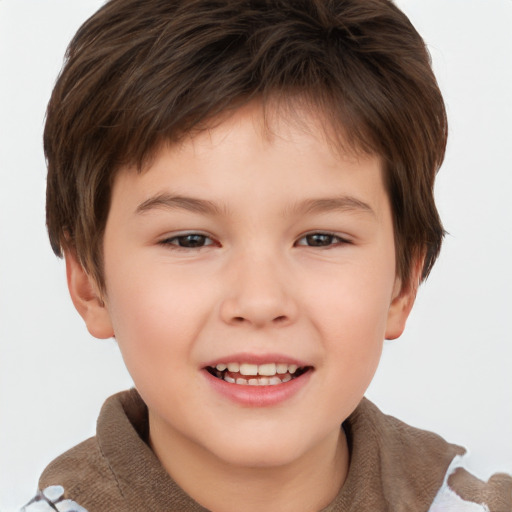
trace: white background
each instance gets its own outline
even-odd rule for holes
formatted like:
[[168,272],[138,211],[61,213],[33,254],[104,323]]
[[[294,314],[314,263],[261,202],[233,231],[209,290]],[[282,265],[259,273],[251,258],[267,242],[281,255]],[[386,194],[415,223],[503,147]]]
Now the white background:
[[[447,157],[438,179],[437,198],[446,229],[450,232],[439,260],[428,282],[422,287],[406,332],[401,339],[386,345],[381,366],[368,394],[382,409],[414,425],[436,431],[449,440],[471,447],[473,466],[486,478],[492,469],[512,472],[512,269],[512,9],[512,0],[402,0],[398,1],[428,43],[447,105],[451,129]],[[32,497],[42,468],[56,455],[94,433],[95,418],[105,397],[131,385],[114,342],[91,339],[67,296],[63,262],[54,257],[47,240],[44,223],[45,168],[41,140],[44,111],[67,44],[79,25],[102,4],[99,0],[0,0],[0,511],[14,510]]]

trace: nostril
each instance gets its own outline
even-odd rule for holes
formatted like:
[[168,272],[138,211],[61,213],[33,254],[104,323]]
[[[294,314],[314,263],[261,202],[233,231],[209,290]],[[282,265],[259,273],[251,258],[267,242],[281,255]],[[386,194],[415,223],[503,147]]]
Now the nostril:
[[[276,316],[273,320],[274,323],[282,323],[286,321],[287,320],[287,316],[285,315]],[[238,323],[236,324],[244,323],[247,319],[241,316],[236,316],[232,318],[233,323]]]

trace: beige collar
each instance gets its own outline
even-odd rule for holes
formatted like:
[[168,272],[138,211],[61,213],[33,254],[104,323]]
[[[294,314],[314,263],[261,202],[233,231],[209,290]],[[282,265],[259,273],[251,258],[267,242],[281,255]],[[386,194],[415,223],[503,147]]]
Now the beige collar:
[[[382,510],[426,512],[442,484],[447,469],[455,456],[465,452],[461,447],[449,444],[435,434],[410,427],[396,419],[380,412],[377,407],[364,398],[359,406],[343,425],[346,432],[351,452],[351,462],[346,482],[333,502],[323,511],[328,512],[359,512],[363,510]],[[204,511],[204,509],[181,490],[166,473],[144,440],[147,436],[147,408],[136,391],[132,390],[112,396],[105,404],[98,421],[97,440],[101,450],[115,476],[121,493],[134,504],[134,510],[144,509],[157,510]]]

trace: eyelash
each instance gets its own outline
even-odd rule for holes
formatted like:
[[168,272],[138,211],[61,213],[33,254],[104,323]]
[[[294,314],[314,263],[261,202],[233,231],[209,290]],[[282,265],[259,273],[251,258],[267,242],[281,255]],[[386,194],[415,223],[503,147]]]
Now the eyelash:
[[[188,233],[175,236],[167,238],[159,242],[159,244],[164,246],[168,246],[175,250],[186,250],[199,249],[213,245],[216,243],[207,235],[202,233],[193,233]],[[196,239],[196,242],[204,242],[200,245],[194,245],[191,239]],[[193,245],[183,245],[183,242],[188,239]],[[207,241],[210,243],[203,243]]]
[[[348,244],[352,243],[350,241],[338,235],[332,233],[326,232],[314,232],[312,233],[308,233],[299,238],[295,245],[298,246],[325,248],[342,245]],[[311,244],[313,237],[323,238],[324,241],[329,242],[325,244]],[[309,243],[307,244],[299,243],[303,240],[307,240]]]
[[[164,239],[158,244],[165,246],[169,246],[176,250],[196,250],[216,244],[214,240],[206,234],[198,233],[188,233],[179,235]],[[295,242],[294,246],[300,246],[324,248],[346,244],[350,244],[350,241],[332,233],[324,232],[315,232],[304,235]],[[314,243],[314,237],[317,237],[317,242],[319,241],[318,238],[322,238],[325,243]],[[193,245],[183,245],[183,242],[187,240]],[[309,243],[300,243],[304,240]],[[201,245],[194,245],[194,243],[198,243]],[[195,238],[195,242],[191,241]],[[209,243],[204,242],[209,241]]]

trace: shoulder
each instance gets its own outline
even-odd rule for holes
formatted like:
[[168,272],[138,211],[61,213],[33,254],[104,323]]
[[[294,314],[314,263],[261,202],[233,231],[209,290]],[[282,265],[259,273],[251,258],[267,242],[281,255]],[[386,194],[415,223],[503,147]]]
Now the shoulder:
[[39,482],[41,488],[50,485],[67,483],[67,488],[75,487],[77,481],[82,481],[93,482],[98,479],[108,478],[111,477],[111,472],[98,444],[96,437],[92,437],[75,446],[52,461],[45,469],[42,474]]
[[453,461],[446,473],[444,481],[428,512],[512,512],[512,476],[502,473],[496,473],[486,481],[480,479],[468,471],[466,467],[466,457],[457,456]]
[[50,486],[38,492],[38,493],[26,506],[21,509],[21,512],[53,512],[56,510],[59,512],[88,512],[87,510],[72,500],[65,498],[65,489],[61,486]]
[[512,477],[502,474],[493,475],[487,483],[468,472],[466,450],[460,446],[449,443],[437,434],[412,427],[401,421],[380,411],[374,404],[364,399],[344,425],[351,450],[351,464],[344,488],[340,494],[340,501],[357,505],[347,508],[339,507],[334,510],[375,510],[375,503],[381,504],[380,510],[388,510],[389,503],[393,505],[392,512],[420,511],[427,512],[512,512]]
[[[114,510],[116,506],[122,506],[122,498],[116,478],[109,466],[108,462],[102,453],[96,438],[92,437],[59,456],[46,467],[39,480],[39,492],[22,510],[22,512],[50,512],[56,510],[60,512],[86,512],[90,510],[95,510],[95,501],[111,504]],[[94,497],[92,503],[90,497]]]

